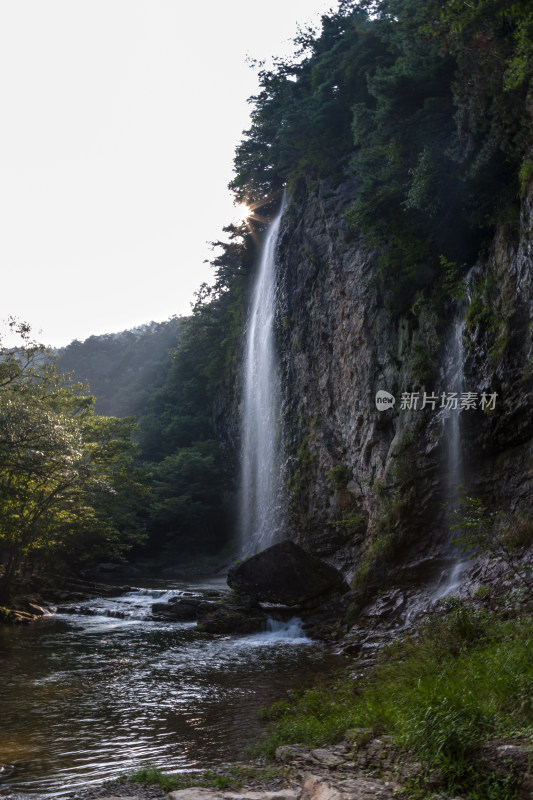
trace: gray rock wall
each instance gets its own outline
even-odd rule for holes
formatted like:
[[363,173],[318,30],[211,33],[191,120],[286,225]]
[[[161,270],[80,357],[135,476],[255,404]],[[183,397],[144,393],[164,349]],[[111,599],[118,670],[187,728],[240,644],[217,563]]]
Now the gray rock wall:
[[[450,540],[449,521],[442,506],[448,484],[445,434],[439,410],[400,410],[401,392],[446,392],[444,368],[447,342],[456,305],[451,301],[439,316],[422,300],[403,316],[387,304],[387,286],[381,291],[376,283],[376,257],[344,223],[343,215],[354,198],[356,185],[350,182],[332,190],[322,183],[305,201],[292,201],[284,219],[279,246],[279,294],[277,326],[283,385],[283,415],[287,457],[285,471],[292,537],[316,555],[325,557],[351,574],[369,554],[377,564],[445,550]],[[533,506],[532,254],[533,204],[531,195],[524,198],[520,233],[499,231],[487,262],[477,265],[472,278],[473,307],[465,311],[468,321],[464,335],[464,386],[469,392],[498,392],[495,412],[477,410],[460,414],[465,456],[465,484],[495,507],[525,511]],[[397,397],[394,409],[377,411],[375,393],[382,388]]]

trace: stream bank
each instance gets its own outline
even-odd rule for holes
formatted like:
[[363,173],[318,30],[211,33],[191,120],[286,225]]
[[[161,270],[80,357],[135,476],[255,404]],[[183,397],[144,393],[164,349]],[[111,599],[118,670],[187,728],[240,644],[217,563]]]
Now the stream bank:
[[[465,629],[466,652],[491,639],[494,620],[503,625],[532,612],[531,604],[512,569],[503,561],[483,556],[463,574],[463,585],[447,598],[439,597],[439,586],[392,584],[360,603],[356,617],[335,620],[327,643],[311,642],[296,625],[286,638],[287,629],[243,636],[199,633],[194,623],[156,619],[152,610],[178,597],[186,603],[227,596],[223,580],[194,585],[174,583],[130,590],[115,597],[70,600],[58,616],[46,617],[34,625],[1,629],[5,696],[1,763],[5,766],[0,796],[22,798],[81,797],[163,797],[158,789],[129,784],[102,786],[101,781],[150,763],[169,773],[200,769],[208,764],[223,772],[225,764],[242,760],[243,744],[262,736],[256,709],[286,697],[292,726],[296,723],[298,703],[306,695],[288,688],[298,684],[308,686],[318,682],[326,694],[317,694],[317,705],[325,711],[332,673],[341,666],[358,694],[387,649],[396,646],[396,661],[409,638],[415,643],[429,610],[432,627],[444,629],[460,654],[464,644],[455,631]],[[347,786],[350,798],[389,797],[420,760],[397,750],[386,729],[370,729],[362,737],[344,736],[353,723],[338,724],[333,743],[326,719],[312,742],[282,736],[268,745],[284,776],[282,786],[257,782],[239,787],[238,792],[289,790],[297,795],[289,800],[322,800],[327,797],[343,799]],[[528,759],[529,741],[502,737],[486,741],[490,763]],[[80,727],[86,749],[60,764],[61,748],[72,752]],[[521,552],[519,568],[530,569],[533,561],[532,549]],[[9,697],[23,696],[28,710],[9,706]],[[531,681],[531,660],[523,676],[523,695]],[[73,727],[68,729],[60,720],[74,709]],[[441,657],[432,650],[430,659],[440,665]],[[521,767],[526,785],[530,774]],[[252,800],[273,800],[265,795]]]

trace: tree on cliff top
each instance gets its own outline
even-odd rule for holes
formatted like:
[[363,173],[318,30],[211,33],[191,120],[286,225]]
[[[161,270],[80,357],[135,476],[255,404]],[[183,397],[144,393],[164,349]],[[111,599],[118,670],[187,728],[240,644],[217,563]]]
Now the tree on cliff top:
[[349,230],[378,254],[382,287],[391,307],[407,312],[417,291],[427,291],[443,277],[442,263],[473,264],[485,244],[493,239],[495,228],[505,220],[510,231],[519,229],[519,191],[533,176],[531,108],[533,66],[533,13],[530,0],[473,0],[467,3],[462,0],[343,0],[336,11],[323,15],[321,32],[304,31],[295,40],[295,55],[259,72],[260,92],[252,99],[252,123],[235,156],[236,177],[231,185],[239,200],[256,202],[285,185],[296,199],[316,190],[320,183],[329,189],[351,177],[352,205],[345,216]]

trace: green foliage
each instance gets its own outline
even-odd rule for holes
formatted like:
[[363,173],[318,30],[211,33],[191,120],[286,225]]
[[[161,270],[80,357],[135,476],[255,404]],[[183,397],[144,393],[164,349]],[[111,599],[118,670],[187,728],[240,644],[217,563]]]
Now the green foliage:
[[456,262],[451,262],[442,254],[439,259],[443,277],[442,282],[443,289],[446,297],[457,301],[464,300],[467,296],[467,287],[465,277],[467,269],[465,264],[459,266]]
[[319,746],[340,740],[350,728],[367,729],[370,735],[390,734],[398,748],[409,750],[411,759],[424,760],[429,770],[437,768],[443,777],[445,790],[471,800],[483,797],[510,800],[517,795],[512,780],[504,782],[484,772],[478,760],[478,747],[487,739],[499,736],[520,735],[521,731],[531,730],[533,719],[532,691],[533,679],[529,666],[533,653],[530,619],[501,621],[483,612],[458,604],[450,604],[447,615],[432,617],[416,637],[392,645],[384,651],[376,668],[366,679],[344,679],[302,692],[296,699],[275,704],[264,716],[270,725],[265,747],[271,757],[278,745],[295,743]]
[[158,537],[166,552],[175,556],[185,547],[188,553],[197,554],[220,550],[224,540],[220,530],[229,525],[224,513],[223,496],[231,476],[227,455],[221,444],[213,440],[204,440],[189,447],[182,447],[153,466],[153,485],[150,507],[150,519],[153,537]]
[[509,318],[512,312],[512,304],[509,298],[502,293],[501,285],[497,275],[490,273],[474,280],[472,288],[472,296],[466,312],[466,325],[468,330],[480,326],[487,337],[488,356],[491,366],[495,367],[499,365],[503,357],[509,341]]
[[348,529],[353,532],[364,530],[367,523],[367,518],[361,514],[348,514],[341,519],[332,521],[330,524],[337,527]]
[[381,574],[385,566],[391,559],[395,551],[395,536],[394,531],[390,529],[392,515],[393,511],[389,511],[381,517],[381,529],[375,532],[367,546],[363,557],[358,564],[355,572],[352,578],[351,584],[352,588],[358,590],[365,587]]
[[533,161],[530,159],[526,159],[523,163],[520,168],[519,172],[519,176],[520,186],[521,193],[524,193],[533,179]]
[[128,776],[130,781],[148,786],[155,785],[168,792],[190,786],[181,775],[177,776],[165,774],[161,770],[154,766],[147,766],[138,769]]
[[410,365],[412,378],[414,382],[413,386],[430,385],[437,373],[437,364],[434,349],[425,341],[420,338],[413,339],[413,341],[410,353]]
[[328,470],[327,476],[328,480],[333,488],[337,491],[345,489],[352,476],[352,471],[344,464],[340,464]]
[[480,324],[489,330],[494,330],[496,326],[496,320],[494,312],[491,307],[492,293],[497,290],[495,278],[493,276],[476,280],[471,300],[466,313],[466,325],[469,330]]
[[[417,426],[406,429],[395,447],[391,472],[382,480],[376,480],[373,485],[379,514],[369,537],[365,543],[365,549],[350,583],[355,590],[361,589],[380,578],[401,547],[407,543],[403,522],[410,517],[413,504],[416,498],[416,485],[419,475],[416,458]],[[418,425],[422,424],[422,417],[418,417]]]
[[252,99],[252,126],[237,151],[235,161],[236,178],[231,185],[240,200],[260,201],[287,182],[291,191],[296,191],[301,180],[313,183],[321,176],[342,176],[342,160],[351,149],[351,103],[356,99],[364,100],[368,95],[365,79],[365,65],[372,56],[373,40],[369,35],[370,24],[367,15],[349,4],[341,4],[338,11],[322,17],[322,33],[316,37],[309,31],[302,32],[295,41],[297,51],[294,59],[278,60],[273,70],[259,71],[260,93]]
[[528,183],[531,142],[528,96],[533,68],[533,17],[528,1],[474,0],[471,4],[456,0],[419,2],[415,0],[344,2],[323,17],[320,33],[305,32],[295,40],[295,57],[276,61],[274,69],[260,71],[260,93],[252,99],[252,124],[235,157],[237,177],[231,186],[239,199],[264,200],[286,184],[292,194],[315,191],[318,179],[327,177],[332,183],[355,174],[359,188],[345,219],[351,229],[362,237],[367,247],[376,248],[381,270],[380,288],[390,306],[399,314],[408,310],[417,291],[428,293],[440,279],[454,297],[460,285],[448,272],[452,264],[473,263],[483,242],[489,240],[503,215],[518,222],[518,186]]
[[16,616],[14,612],[11,608],[3,607],[5,606],[0,606],[0,624],[10,625],[15,624],[16,620]]
[[527,566],[520,564],[519,548],[533,544],[533,519],[525,515],[514,516],[498,511],[489,511],[480,498],[473,497],[462,491],[460,497],[460,507],[453,512],[455,520],[452,530],[460,532],[454,542],[468,551],[485,552],[503,560],[520,581],[531,599],[533,599],[533,580]]
[[443,38],[457,60],[457,75],[454,87],[454,98],[458,108],[457,112],[460,154],[471,163],[473,171],[478,171],[487,165],[498,150],[512,160],[523,153],[527,137],[524,127],[526,116],[526,98],[533,71],[530,56],[533,51],[533,16],[529,2],[525,0],[509,3],[498,0],[476,0],[467,4],[459,0],[448,0],[444,7],[440,23],[436,26],[435,35]]
[[[290,494],[289,508],[291,516],[298,518],[302,515],[306,515],[308,492],[317,458],[316,454],[311,451],[309,445],[313,437],[313,433],[307,433],[303,429],[299,435],[295,457],[293,461],[290,475],[288,481],[288,487]],[[303,424],[302,419],[299,423]]]
[[101,417],[94,414],[93,398],[86,395],[86,387],[59,375],[49,353],[40,346],[28,341],[29,332],[20,330],[22,342],[18,348],[2,349],[0,364],[0,549],[3,555],[4,571],[0,581],[1,592],[8,597],[12,582],[22,560],[29,562],[68,559],[72,564],[106,556],[117,558],[135,542],[140,540],[142,532],[133,512],[143,493],[143,475],[133,465],[135,447],[132,442],[133,420]]

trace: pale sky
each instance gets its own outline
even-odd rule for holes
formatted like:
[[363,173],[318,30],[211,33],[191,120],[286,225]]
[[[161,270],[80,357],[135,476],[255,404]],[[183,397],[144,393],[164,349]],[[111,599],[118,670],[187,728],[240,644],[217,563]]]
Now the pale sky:
[[203,281],[211,282],[212,270],[202,262],[212,254],[207,243],[222,237],[222,227],[233,220],[234,208],[227,184],[231,180],[234,150],[249,122],[247,98],[257,90],[255,72],[246,64],[246,56],[259,59],[290,52],[298,24],[318,23],[320,14],[337,4],[331,0],[207,1],[186,5],[178,0],[0,0],[0,320],[14,314],[30,323],[39,340],[56,347],[95,334],[111,332],[189,312],[193,294]]

